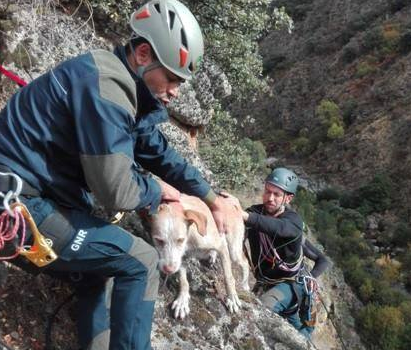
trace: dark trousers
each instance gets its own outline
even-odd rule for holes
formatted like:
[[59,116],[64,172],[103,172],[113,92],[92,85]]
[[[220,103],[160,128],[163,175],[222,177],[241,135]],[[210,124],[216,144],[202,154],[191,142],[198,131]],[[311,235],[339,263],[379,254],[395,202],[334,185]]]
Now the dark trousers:
[[54,247],[59,258],[44,270],[50,274],[73,273],[80,273],[83,277],[82,281],[76,284],[78,300],[78,328],[80,345],[83,349],[100,350],[151,350],[150,338],[154,304],[157,295],[159,280],[159,273],[157,269],[158,255],[155,249],[140,238],[132,235],[118,226],[110,224],[83,211],[63,209],[51,201],[40,198],[24,199],[24,201],[42,233],[55,242]]

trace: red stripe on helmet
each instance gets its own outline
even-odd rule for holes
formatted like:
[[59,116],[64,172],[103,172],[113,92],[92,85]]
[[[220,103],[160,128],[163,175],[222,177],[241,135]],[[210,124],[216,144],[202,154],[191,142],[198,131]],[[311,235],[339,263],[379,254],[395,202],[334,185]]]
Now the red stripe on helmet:
[[147,18],[151,16],[151,15],[148,8],[147,7],[145,8],[141,11],[135,15],[135,19],[138,20]]
[[185,66],[187,61],[189,51],[184,48],[180,48],[180,67],[184,67]]

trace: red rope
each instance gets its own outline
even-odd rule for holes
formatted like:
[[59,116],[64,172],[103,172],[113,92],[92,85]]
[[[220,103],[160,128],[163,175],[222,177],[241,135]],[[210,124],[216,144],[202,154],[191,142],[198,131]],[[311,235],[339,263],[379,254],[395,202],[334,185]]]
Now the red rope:
[[16,83],[21,87],[28,85],[26,84],[28,83],[21,78],[11,72],[7,70],[0,64],[0,72]]
[[3,249],[6,243],[13,240],[17,237],[20,229],[21,233],[21,239],[18,247],[13,255],[5,257],[0,257],[0,261],[12,259],[18,256],[23,246],[25,239],[25,233],[26,229],[24,217],[22,213],[17,209],[13,209],[14,218],[11,218],[9,213],[5,210],[0,216],[0,252],[2,248]]

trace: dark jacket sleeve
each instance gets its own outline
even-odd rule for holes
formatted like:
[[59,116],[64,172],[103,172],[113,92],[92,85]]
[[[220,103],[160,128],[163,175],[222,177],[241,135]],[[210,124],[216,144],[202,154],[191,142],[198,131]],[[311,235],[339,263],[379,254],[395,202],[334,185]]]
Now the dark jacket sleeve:
[[210,186],[202,177],[198,170],[192,166],[171,147],[165,137],[161,132],[156,125],[147,125],[143,122],[136,128],[137,136],[137,141],[134,153],[135,161],[145,168],[161,178],[168,183],[185,193],[199,197],[206,200],[213,193]]
[[128,210],[139,209],[149,205],[157,206],[160,201],[160,188],[157,182],[139,171],[134,161],[133,148],[134,144],[132,135],[134,120],[134,116],[127,109],[103,96],[98,86],[104,85],[113,91],[114,96],[127,96],[127,91],[110,76],[102,75],[99,82],[93,73],[79,81],[72,93],[72,104],[71,108],[76,130],[81,163],[87,185],[102,205],[109,209],[120,210]]
[[315,264],[312,270],[311,271],[312,277],[316,278],[322,274],[330,265],[329,261],[322,252],[313,245],[310,241],[306,239],[303,245],[303,253],[306,257],[315,262]]
[[296,213],[291,214],[280,218],[274,218],[266,215],[260,214],[253,212],[249,212],[249,217],[245,224],[248,227],[250,227],[255,230],[263,232],[268,235],[272,237],[295,238],[301,234],[303,227],[302,221]]

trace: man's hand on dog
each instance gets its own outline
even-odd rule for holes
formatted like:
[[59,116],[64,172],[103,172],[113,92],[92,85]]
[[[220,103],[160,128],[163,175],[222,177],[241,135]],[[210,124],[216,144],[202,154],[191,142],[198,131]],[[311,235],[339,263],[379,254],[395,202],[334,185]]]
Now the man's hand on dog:
[[172,186],[161,180],[158,180],[161,190],[161,201],[164,202],[178,202],[180,201],[181,193],[177,189]]
[[217,228],[220,234],[228,233],[228,222],[234,217],[239,214],[232,200],[224,196],[218,195],[215,200],[209,207],[211,211],[217,226]]

